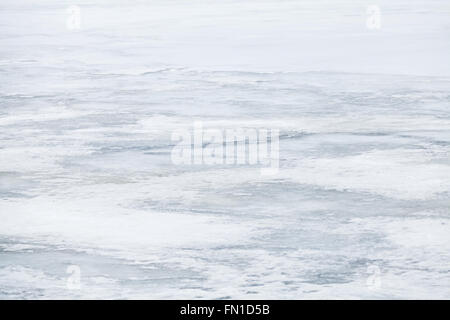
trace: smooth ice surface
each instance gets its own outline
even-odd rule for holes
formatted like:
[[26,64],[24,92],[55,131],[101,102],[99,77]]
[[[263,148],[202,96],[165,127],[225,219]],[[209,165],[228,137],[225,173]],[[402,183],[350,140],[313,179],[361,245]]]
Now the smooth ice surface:
[[[450,298],[450,4],[447,0],[317,1],[233,0],[217,1],[130,1],[120,0],[52,1],[1,0],[0,13],[0,298],[263,298],[267,299],[334,298]],[[250,166],[176,166],[171,162],[172,132],[192,128],[194,121],[203,121],[206,128],[276,128],[280,130],[280,170],[275,176],[262,176],[258,168]],[[366,6],[376,4],[381,9],[381,29],[366,28]],[[81,9],[81,29],[67,29],[68,7],[75,4]],[[81,269],[81,289],[68,288],[66,268],[75,265]]]

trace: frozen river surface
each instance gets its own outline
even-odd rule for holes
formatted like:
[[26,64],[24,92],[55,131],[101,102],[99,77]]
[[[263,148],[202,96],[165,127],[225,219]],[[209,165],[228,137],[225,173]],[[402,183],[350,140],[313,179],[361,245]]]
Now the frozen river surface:
[[[249,299],[352,298],[450,298],[450,4],[446,1],[242,1],[49,1],[1,0],[0,13],[0,299],[67,298],[244,298]],[[173,131],[191,128],[195,120],[215,129],[236,127],[280,130],[280,169],[276,175],[262,176],[257,168],[244,165],[175,165],[171,160]],[[366,8],[376,3],[381,19],[369,23]]]

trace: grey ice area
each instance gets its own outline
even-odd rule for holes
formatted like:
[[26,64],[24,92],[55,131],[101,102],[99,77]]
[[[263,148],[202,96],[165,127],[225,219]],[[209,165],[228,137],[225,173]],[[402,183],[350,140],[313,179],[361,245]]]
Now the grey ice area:
[[[121,0],[49,1],[1,0],[0,13],[0,299],[84,298],[293,299],[326,298],[377,299],[450,298],[450,4],[447,0],[317,1],[234,0],[222,1],[129,1]],[[211,128],[276,128],[280,130],[280,169],[277,175],[263,176],[252,166],[181,166],[171,163],[172,132],[191,128],[195,120]],[[381,9],[381,29],[367,29],[366,7],[375,4]],[[75,4],[82,10],[80,30],[67,28],[68,7]],[[66,272],[72,265],[80,268],[80,288],[70,287],[71,274]]]

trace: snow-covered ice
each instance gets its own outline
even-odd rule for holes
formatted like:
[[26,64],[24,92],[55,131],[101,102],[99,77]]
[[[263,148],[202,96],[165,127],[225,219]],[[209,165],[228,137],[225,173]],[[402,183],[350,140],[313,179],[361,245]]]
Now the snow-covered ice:
[[[0,299],[82,298],[295,299],[325,298],[376,299],[450,298],[450,3],[445,0],[310,1],[242,0],[209,1],[43,0],[1,0],[0,13]],[[175,165],[171,160],[173,130],[192,128],[194,121],[202,121],[207,128],[276,128],[280,130],[280,168],[276,175],[262,176],[258,168],[244,165]],[[367,28],[367,6],[376,5],[380,10],[380,26]],[[78,288],[68,287],[70,265],[80,269]],[[73,4],[79,9],[79,25],[73,21]]]

